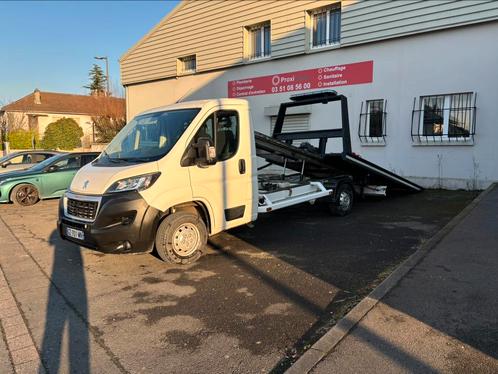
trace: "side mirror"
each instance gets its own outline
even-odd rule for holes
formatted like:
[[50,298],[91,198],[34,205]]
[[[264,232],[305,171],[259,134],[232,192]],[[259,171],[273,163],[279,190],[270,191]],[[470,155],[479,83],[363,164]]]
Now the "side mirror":
[[202,137],[193,145],[197,150],[196,164],[201,167],[205,167],[216,164],[217,161],[216,156],[216,150],[215,146],[211,144],[211,139],[207,137]]
[[60,168],[56,165],[52,165],[48,167],[47,172],[54,172],[58,170]]
[[7,168],[7,165],[8,167],[11,163],[11,161],[7,161],[1,164],[2,169],[3,168]]

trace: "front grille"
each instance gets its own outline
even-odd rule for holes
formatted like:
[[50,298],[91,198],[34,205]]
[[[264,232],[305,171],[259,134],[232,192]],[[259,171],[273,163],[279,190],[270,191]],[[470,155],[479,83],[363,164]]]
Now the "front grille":
[[97,212],[98,202],[96,201],[84,201],[67,198],[67,213],[72,216],[75,217],[88,220],[94,220]]

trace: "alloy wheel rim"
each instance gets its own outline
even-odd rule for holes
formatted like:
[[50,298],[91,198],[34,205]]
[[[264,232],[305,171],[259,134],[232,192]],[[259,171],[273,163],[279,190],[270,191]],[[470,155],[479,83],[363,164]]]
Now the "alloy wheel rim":
[[22,205],[31,205],[35,203],[37,201],[38,197],[36,189],[30,186],[26,186],[21,188],[20,188],[16,195],[16,200]]

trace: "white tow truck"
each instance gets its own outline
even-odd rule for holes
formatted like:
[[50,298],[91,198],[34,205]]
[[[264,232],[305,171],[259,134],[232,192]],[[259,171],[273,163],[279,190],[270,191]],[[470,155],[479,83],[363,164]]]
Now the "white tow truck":
[[[274,132],[271,137],[254,131],[248,101],[239,99],[218,99],[183,102],[143,112],[124,127],[95,161],[85,166],[76,174],[68,191],[61,200],[58,224],[60,235],[65,239],[102,252],[120,253],[143,252],[155,250],[164,261],[185,264],[195,261],[199,258],[210,236],[225,230],[255,221],[259,215],[290,206],[323,198],[328,200],[332,213],[343,216],[351,211],[355,194],[384,194],[388,187],[419,191],[419,186],[351,153],[347,98],[332,91],[293,96],[290,102],[281,104]],[[340,100],[342,111],[342,122],[340,128],[294,133],[283,132],[283,125],[287,108],[300,105],[324,104]],[[342,138],[343,148],[341,153],[326,153],[326,143],[328,138]],[[305,142],[298,147],[291,144],[297,139],[318,141],[317,148]],[[281,168],[277,174],[266,173],[262,170],[270,165],[277,165]],[[258,169],[258,157],[268,162]]]

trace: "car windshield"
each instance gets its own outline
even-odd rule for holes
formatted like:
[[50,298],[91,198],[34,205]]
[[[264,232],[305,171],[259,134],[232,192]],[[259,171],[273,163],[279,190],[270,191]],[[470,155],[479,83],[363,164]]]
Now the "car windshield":
[[199,108],[164,111],[141,115],[136,117],[122,129],[108,145],[103,153],[103,157],[99,158],[98,163],[107,160],[111,162],[146,162],[158,160],[168,153],[173,147],[200,110]]
[[52,156],[37,164],[36,164],[28,169],[28,170],[33,171],[42,171],[56,160],[65,155],[63,154],[59,154],[61,155],[56,155]]

